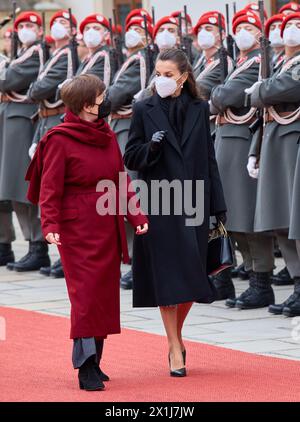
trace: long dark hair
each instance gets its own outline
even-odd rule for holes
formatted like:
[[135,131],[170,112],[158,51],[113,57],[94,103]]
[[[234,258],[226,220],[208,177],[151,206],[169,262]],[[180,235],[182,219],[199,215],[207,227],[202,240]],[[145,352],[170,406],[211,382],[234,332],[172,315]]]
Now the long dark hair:
[[177,65],[178,69],[181,73],[188,73],[188,77],[185,83],[189,93],[193,98],[201,98],[200,92],[197,86],[192,67],[187,56],[183,50],[176,48],[170,48],[162,51],[157,57],[156,62],[160,60],[163,61],[171,61]]

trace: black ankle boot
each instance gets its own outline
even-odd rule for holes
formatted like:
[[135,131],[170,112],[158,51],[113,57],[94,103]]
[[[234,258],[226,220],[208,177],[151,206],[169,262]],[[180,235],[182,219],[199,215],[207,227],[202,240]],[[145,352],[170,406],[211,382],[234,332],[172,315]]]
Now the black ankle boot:
[[15,260],[14,254],[11,248],[11,243],[0,243],[0,266],[6,266],[7,264],[12,262],[12,264]]
[[97,370],[98,366],[95,360],[95,355],[89,357],[79,369],[78,375],[79,381],[79,385],[80,389],[83,389],[87,391],[95,391],[104,390],[105,386],[102,381]]
[[14,265],[13,269],[18,272],[33,271],[39,270],[41,267],[45,267],[50,266],[50,259],[48,253],[48,246],[47,242],[41,241],[35,242],[30,242],[29,256],[23,261],[21,260]]
[[294,279],[295,283],[294,292],[294,300],[292,301],[287,305],[283,308],[283,315],[290,317],[300,316],[300,277],[295,277]]
[[65,275],[64,274],[63,266],[62,265],[61,260],[59,260],[51,267],[50,276],[53,278],[64,278]]
[[213,277],[213,283],[217,291],[217,301],[228,299],[228,298],[233,299],[235,298],[235,289],[231,276],[231,268],[229,268],[219,273],[219,274]]
[[100,367],[100,363],[102,356],[104,344],[104,340],[95,340],[96,345],[97,359],[97,365],[98,363],[97,370],[98,372],[102,381],[106,381],[105,382],[110,380],[109,376],[102,371]]
[[238,298],[236,302],[236,307],[240,309],[253,309],[265,307],[275,303],[274,291],[271,286],[271,282],[270,278],[271,274],[270,272],[255,272],[253,281],[248,290],[247,294],[242,297]]

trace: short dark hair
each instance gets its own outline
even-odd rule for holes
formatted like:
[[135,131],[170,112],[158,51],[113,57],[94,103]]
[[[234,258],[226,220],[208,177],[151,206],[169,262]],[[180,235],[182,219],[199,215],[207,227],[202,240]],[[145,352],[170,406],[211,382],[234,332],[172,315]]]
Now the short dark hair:
[[89,74],[84,74],[75,77],[69,81],[64,84],[61,89],[61,98],[64,103],[68,109],[72,112],[77,115],[83,110],[84,106],[92,106],[95,104],[96,98],[100,95],[105,91],[106,87],[104,83],[100,78],[95,75]]
[[187,56],[183,50],[174,47],[173,48],[165,49],[160,52],[156,60],[156,62],[160,60],[163,61],[171,61],[177,65],[178,69],[182,74],[186,72],[188,73],[188,77],[186,82],[188,90],[190,94],[193,98],[201,98],[201,95],[197,86],[194,75],[192,67]]

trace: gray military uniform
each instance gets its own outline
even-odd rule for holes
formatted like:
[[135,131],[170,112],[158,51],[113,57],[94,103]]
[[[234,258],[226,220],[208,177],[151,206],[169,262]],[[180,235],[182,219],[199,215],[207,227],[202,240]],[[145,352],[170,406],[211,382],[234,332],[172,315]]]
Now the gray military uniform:
[[[25,174],[30,161],[28,154],[28,150],[31,144],[34,132],[34,125],[31,118],[37,113],[37,106],[30,101],[26,96],[27,91],[31,83],[37,78],[42,62],[42,55],[40,47],[37,43],[29,48],[21,50],[16,60],[12,61],[7,68],[3,69],[0,80],[0,90],[2,97],[1,112],[1,118],[2,122],[0,134],[0,145],[1,149],[0,162],[0,201],[9,200],[13,202],[13,207],[17,214],[25,239],[35,241],[40,241],[42,237],[38,215],[37,207],[30,204],[26,197],[27,191],[27,182],[25,182]],[[12,228],[8,229],[9,237],[13,240],[14,236]],[[7,215],[8,222],[11,222],[11,216]]]
[[[276,231],[280,248],[291,276],[300,277],[300,263],[297,252],[295,241],[288,239],[288,230],[291,220],[293,191],[298,144],[300,137],[300,120],[297,119],[289,124],[282,124],[275,120],[266,123],[260,154],[260,166],[258,182],[256,211],[254,227],[256,231],[269,230]],[[251,102],[254,106],[267,109],[267,121],[273,111],[282,117],[286,113],[291,113],[300,107],[300,91],[299,82],[293,76],[295,70],[300,62],[300,55],[298,61],[292,58],[282,64],[276,71],[272,77],[264,81],[255,90],[251,96]],[[255,148],[251,147],[250,154],[257,155]]]
[[40,104],[40,111],[57,109],[57,114],[45,117],[40,117],[33,139],[33,143],[38,143],[47,131],[53,127],[61,123],[61,116],[63,115],[63,111],[59,112],[63,105],[62,101],[57,98],[58,86],[68,78],[70,78],[73,74],[72,70],[70,50],[68,44],[55,52],[53,54],[49,59],[42,70],[38,78],[31,86],[28,95],[33,101]]
[[109,47],[103,46],[97,49],[91,56],[84,60],[82,62],[78,68],[76,75],[86,74],[92,74],[98,76],[105,83],[107,87],[111,84],[113,77],[114,70],[113,65],[111,62]]
[[[258,272],[268,272],[272,270],[274,264],[273,251],[273,240],[271,236],[254,234],[254,223],[256,200],[257,181],[249,177],[246,167],[251,139],[251,134],[249,130],[249,125],[251,121],[250,114],[248,119],[243,117],[250,112],[250,108],[245,106],[245,89],[253,85],[258,79],[260,66],[258,57],[259,51],[255,50],[250,52],[246,60],[238,62],[236,70],[226,79],[225,83],[214,88],[211,95],[212,113],[218,111],[221,116],[232,116],[229,123],[218,125],[216,131],[216,155],[223,187],[228,210],[227,229],[233,233],[242,253],[246,269]],[[253,110],[253,119],[255,111]],[[237,120],[240,124],[235,123]]]

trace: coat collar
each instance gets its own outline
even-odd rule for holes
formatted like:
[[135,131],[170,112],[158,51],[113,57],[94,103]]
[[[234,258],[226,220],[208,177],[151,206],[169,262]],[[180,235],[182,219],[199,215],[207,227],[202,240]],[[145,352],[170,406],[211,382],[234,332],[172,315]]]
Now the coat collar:
[[181,146],[181,148],[179,144],[175,134],[164,111],[162,109],[158,98],[158,94],[154,94],[146,103],[149,107],[148,114],[154,124],[158,130],[164,130],[168,131],[166,139],[176,150],[182,156],[182,148],[188,139],[192,131],[199,116],[201,109],[201,104],[203,100],[199,99],[195,99],[191,100],[187,110],[183,131]]

